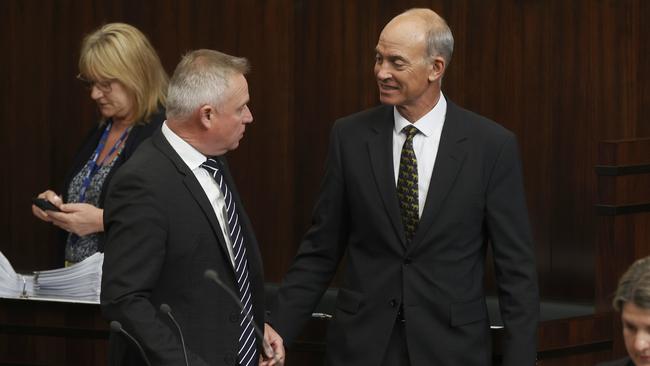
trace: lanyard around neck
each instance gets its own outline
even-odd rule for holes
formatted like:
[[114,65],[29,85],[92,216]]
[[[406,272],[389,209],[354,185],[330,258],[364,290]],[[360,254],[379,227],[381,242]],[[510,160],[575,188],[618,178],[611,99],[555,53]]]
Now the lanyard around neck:
[[111,155],[113,155],[118,148],[120,149],[115,157],[117,160],[122,150],[120,147],[127,137],[132,127],[132,126],[126,129],[112,147],[99,164],[96,163],[105,145],[113,123],[109,121],[92,156],[90,162],[90,169],[88,169],[79,192],[79,197],[78,202],[85,202],[86,192],[95,173],[96,173],[100,166],[104,165]]

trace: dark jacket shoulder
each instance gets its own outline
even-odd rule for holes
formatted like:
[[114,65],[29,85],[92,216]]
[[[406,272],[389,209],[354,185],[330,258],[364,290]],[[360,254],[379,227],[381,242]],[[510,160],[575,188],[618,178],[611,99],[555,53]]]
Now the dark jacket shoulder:
[[445,121],[445,124],[456,124],[459,129],[462,129],[465,134],[470,137],[511,137],[515,134],[500,124],[486,117],[461,107],[448,99],[447,100],[447,109]]
[[365,130],[369,128],[375,129],[387,123],[392,125],[394,121],[393,116],[393,106],[387,105],[381,105],[340,118],[336,120],[333,128],[334,130],[341,129],[346,131],[347,134],[351,130]]
[[[505,138],[513,138],[515,134],[495,121],[459,106],[447,98],[447,107],[445,119],[445,129],[454,131],[454,135],[465,136],[482,140],[487,138],[501,140]],[[340,118],[335,123],[333,130],[338,131],[343,135],[353,135],[357,132],[365,131],[371,129],[376,131],[394,126],[393,110],[393,106],[389,105],[381,105]]]

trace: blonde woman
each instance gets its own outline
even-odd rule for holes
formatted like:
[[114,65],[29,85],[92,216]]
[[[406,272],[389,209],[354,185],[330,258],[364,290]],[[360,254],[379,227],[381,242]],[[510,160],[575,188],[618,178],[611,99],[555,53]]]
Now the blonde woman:
[[63,190],[58,194],[51,189],[41,193],[37,196],[50,202],[58,209],[42,209],[32,204],[33,215],[64,230],[65,256],[66,265],[78,262],[103,249],[103,211],[105,194],[112,176],[131,155],[142,141],[153,133],[163,122],[165,114],[164,108],[168,77],[162,66],[159,58],[146,36],[133,26],[122,23],[112,23],[103,26],[85,37],[81,47],[78,78],[88,89],[91,99],[96,103],[102,117],[100,122],[92,127],[73,160],[72,167],[65,180]]

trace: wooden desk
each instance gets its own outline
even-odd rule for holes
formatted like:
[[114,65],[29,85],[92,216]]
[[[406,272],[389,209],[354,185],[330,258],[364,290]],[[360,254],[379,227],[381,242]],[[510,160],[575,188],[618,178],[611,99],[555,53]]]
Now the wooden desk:
[[[562,309],[555,304],[542,303],[541,321],[538,330],[538,366],[592,366],[599,362],[612,359],[613,329],[613,324],[618,321],[618,315],[613,313],[606,313],[590,314],[565,318],[553,318],[562,315]],[[318,319],[312,319],[305,328],[302,334],[287,353],[288,366],[322,365],[325,353],[325,343],[328,320]],[[492,329],[493,353],[494,366],[500,364],[503,334],[503,328]],[[569,314],[575,314],[574,305],[568,305]],[[489,300],[488,306],[496,303]]]
[[95,304],[74,303],[36,300],[30,299],[4,299],[0,300],[0,364],[31,365],[105,365],[107,360],[107,343],[109,331],[108,324],[101,316],[99,306]]
[[[0,299],[0,365],[64,365],[71,366],[106,365],[107,355],[108,324],[101,316],[99,306],[95,304],[87,304],[15,299]],[[546,319],[550,309],[556,309],[558,305],[551,307],[542,304],[542,321],[539,328],[539,366],[592,366],[596,363],[611,358],[612,336],[612,324],[618,320],[614,313],[603,313],[578,316],[562,319]],[[329,321],[321,319],[313,319],[307,326],[293,347],[288,351],[287,366],[310,366],[323,364],[327,326]],[[495,359],[495,365],[498,364],[500,347],[502,336],[502,329],[492,329]],[[555,312],[554,316],[559,316],[562,312]]]

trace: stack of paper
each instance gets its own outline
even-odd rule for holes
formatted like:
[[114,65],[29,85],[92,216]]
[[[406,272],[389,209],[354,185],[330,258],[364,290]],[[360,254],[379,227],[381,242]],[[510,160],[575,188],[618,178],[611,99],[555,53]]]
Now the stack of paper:
[[103,253],[96,253],[81,262],[65,268],[42,271],[36,271],[32,274],[22,275],[16,273],[7,258],[0,252],[0,297],[11,298],[44,298],[99,303],[103,258]]
[[33,296],[33,276],[17,274],[6,257],[0,251],[0,297],[6,297],[15,298]]
[[51,270],[34,272],[34,296],[38,297],[59,298],[71,299],[95,302],[99,302],[103,259],[104,257],[103,253],[96,253],[81,262],[68,267]]

